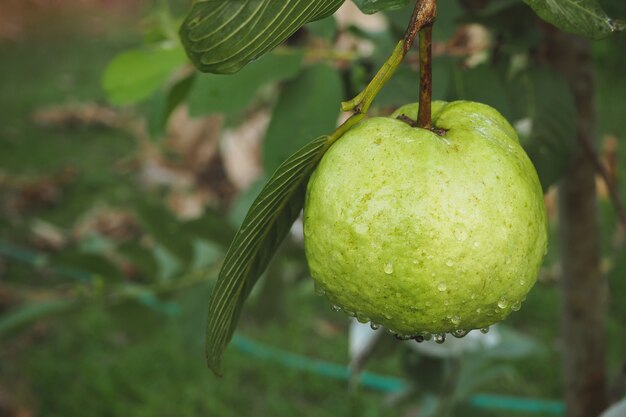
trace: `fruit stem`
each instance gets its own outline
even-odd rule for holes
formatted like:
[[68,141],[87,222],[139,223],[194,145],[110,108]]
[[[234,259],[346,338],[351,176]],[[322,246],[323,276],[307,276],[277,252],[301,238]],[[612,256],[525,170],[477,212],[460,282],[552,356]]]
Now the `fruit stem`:
[[432,23],[423,28],[419,33],[419,52],[420,74],[419,110],[417,123],[418,127],[426,129],[432,129],[431,103],[432,101]]
[[[377,94],[392,76],[413,45],[415,39],[423,28],[430,28],[432,34],[432,26],[436,17],[436,0],[417,0],[410,22],[403,39],[397,44],[392,53],[366,88],[353,99],[342,103],[341,107],[343,111],[352,111],[358,114],[367,112]],[[429,52],[432,42],[432,35],[428,42]],[[430,119],[430,100],[428,100],[428,107],[429,121]],[[428,75],[432,80],[431,71],[428,71]],[[432,55],[433,54],[429,54],[429,63]],[[420,52],[420,62],[422,55]]]

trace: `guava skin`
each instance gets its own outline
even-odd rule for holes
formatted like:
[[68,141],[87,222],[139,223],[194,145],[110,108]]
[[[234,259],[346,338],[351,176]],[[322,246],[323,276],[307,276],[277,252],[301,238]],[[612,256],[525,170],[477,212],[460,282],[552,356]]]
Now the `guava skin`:
[[364,321],[380,324],[400,336],[442,333],[484,328],[501,320],[518,308],[535,282],[547,245],[547,221],[542,189],[535,168],[520,145],[514,129],[496,110],[484,104],[462,101],[448,103],[439,101],[432,104],[433,125],[441,135],[425,129],[415,128],[395,118],[400,114],[417,119],[418,103],[399,108],[391,117],[370,118],[353,127],[329,149],[314,172],[308,184],[304,213],[305,250],[312,277],[333,304]]

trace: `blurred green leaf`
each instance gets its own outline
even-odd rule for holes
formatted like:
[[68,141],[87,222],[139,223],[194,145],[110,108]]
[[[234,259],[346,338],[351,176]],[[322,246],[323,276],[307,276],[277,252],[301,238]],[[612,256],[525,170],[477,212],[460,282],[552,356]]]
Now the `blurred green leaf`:
[[141,224],[150,234],[155,241],[173,255],[181,262],[186,265],[192,261],[193,255],[193,246],[191,237],[182,232],[182,222],[177,219],[174,215],[163,206],[142,201],[135,204],[135,209]]
[[451,92],[450,97],[455,99],[474,101],[490,105],[496,109],[507,119],[511,119],[512,111],[510,103],[510,99],[507,93],[507,85],[508,81],[503,80],[502,72],[495,67],[483,64],[470,69],[463,69],[459,67],[453,67]]
[[[400,9],[404,7],[408,4],[410,0],[352,0],[364,13],[371,14],[381,11],[386,10]],[[409,15],[407,18],[408,23],[408,19]]]
[[286,0],[282,1],[270,0],[196,0],[180,29],[181,39],[189,57],[200,71],[221,74],[231,74],[240,70],[247,64],[268,52],[284,41],[305,24],[328,16],[338,9],[344,0]]
[[282,91],[275,109],[264,140],[263,157],[264,168],[267,173],[271,173],[286,159],[297,150],[306,144],[303,138],[316,137],[335,129],[340,111],[339,104],[342,99],[342,86],[340,76],[336,70],[324,64],[319,64],[306,69],[296,78],[287,84]]
[[307,180],[329,145],[327,136],[322,136],[308,144],[293,155],[279,167],[252,205],[230,247],[220,271],[218,280],[209,300],[209,310],[206,331],[206,353],[208,366],[217,374],[221,374],[221,362],[223,353],[235,330],[243,304],[260,276],[263,272],[299,215],[303,206]]
[[227,248],[235,235],[236,231],[224,216],[211,209],[206,209],[202,216],[196,219],[183,222],[181,225],[181,231],[186,235],[195,237],[213,242],[225,248]]
[[327,18],[323,19],[312,22],[306,25],[307,29],[316,36],[330,41],[336,36],[338,31],[337,22],[332,16]]
[[158,265],[153,252],[139,244],[137,241],[128,241],[121,244],[117,247],[117,251],[122,257],[133,265],[147,281],[153,281],[158,273]]
[[151,138],[156,139],[161,138],[164,134],[167,123],[172,113],[181,103],[185,101],[193,86],[197,75],[195,73],[180,80],[173,85],[166,91],[161,89],[157,90],[147,102],[145,106],[145,110],[147,118],[147,125]]
[[159,46],[148,49],[132,50],[123,53],[114,58],[105,71],[102,82],[105,91],[110,102],[116,105],[127,105],[136,103],[147,98],[162,86],[172,76],[173,72],[186,62],[185,53],[179,45],[166,47]]
[[28,326],[37,320],[69,311],[74,308],[78,307],[80,304],[74,301],[56,300],[57,301],[38,302],[31,304],[27,304],[0,316],[0,336],[5,336]]
[[260,88],[266,84],[275,81],[288,79],[294,77],[299,71],[303,57],[302,53],[290,52],[283,54],[269,54],[248,66],[236,74],[227,76],[210,74],[198,77],[189,97],[190,115],[195,116],[202,116],[217,113],[223,113],[227,114],[241,112],[245,109],[256,95]]
[[121,280],[122,276],[120,270],[108,259],[101,255],[73,250],[64,250],[50,258],[50,265],[53,267],[58,267],[72,270],[83,271],[92,275],[101,277],[106,281],[116,281]]
[[626,29],[626,22],[617,20],[611,19],[602,8],[597,0],[524,0],[542,19],[554,25],[564,31],[581,35],[594,39],[600,39],[622,30]]
[[523,75],[521,89],[526,92],[528,110],[531,120],[531,131],[529,136],[520,135],[521,142],[536,168],[544,190],[560,179],[576,146],[576,120],[577,114],[573,96],[565,80],[557,74],[548,70],[533,70]]

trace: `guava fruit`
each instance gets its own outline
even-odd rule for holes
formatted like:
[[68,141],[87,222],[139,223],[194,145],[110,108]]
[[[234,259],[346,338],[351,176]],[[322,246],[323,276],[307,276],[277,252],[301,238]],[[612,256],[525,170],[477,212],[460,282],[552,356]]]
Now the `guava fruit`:
[[444,338],[446,333],[461,337],[472,329],[485,329],[518,309],[535,282],[547,245],[547,221],[542,189],[535,168],[520,145],[515,131],[502,115],[487,105],[464,101],[448,102],[437,101],[432,104],[433,131],[414,127],[397,117],[417,119],[418,104],[405,105],[390,116],[369,118],[352,128],[329,149],[312,175],[307,188],[304,215],[305,250],[311,274],[319,291],[325,293],[336,310],[340,309],[375,327],[381,324],[401,338]]

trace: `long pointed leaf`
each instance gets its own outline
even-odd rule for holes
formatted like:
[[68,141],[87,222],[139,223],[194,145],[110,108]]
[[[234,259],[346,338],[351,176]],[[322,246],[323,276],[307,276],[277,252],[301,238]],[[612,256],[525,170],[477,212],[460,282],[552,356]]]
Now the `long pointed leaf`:
[[210,296],[206,333],[206,353],[208,366],[217,374],[221,374],[221,361],[223,353],[233,334],[244,302],[256,282],[265,269],[303,207],[307,180],[330,143],[329,136],[322,136],[307,145],[294,154],[279,167],[250,208],[228,251],[221,269],[217,283]]
[[610,18],[601,7],[598,0],[524,0],[542,19],[556,26],[563,31],[574,33],[595,39],[600,39],[614,33],[626,29],[626,22],[615,20]]
[[222,74],[236,73],[247,64],[273,49],[307,23],[326,17],[338,9],[345,0],[229,0],[196,0],[181,27],[180,33],[182,42],[190,59],[200,71]]

